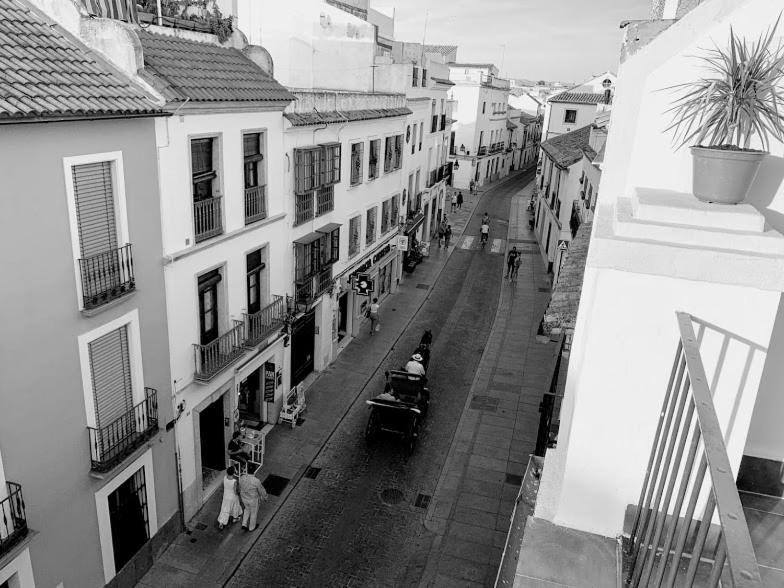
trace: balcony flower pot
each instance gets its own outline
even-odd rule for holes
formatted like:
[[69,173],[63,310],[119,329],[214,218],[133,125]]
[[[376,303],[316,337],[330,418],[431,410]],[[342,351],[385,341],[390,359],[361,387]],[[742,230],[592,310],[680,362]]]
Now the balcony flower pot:
[[[670,109],[673,114],[673,122],[667,130],[674,130],[678,148],[690,144],[693,158],[693,194],[701,201],[726,204],[737,204],[744,200],[769,147],[770,135],[780,141],[784,140],[784,120],[782,84],[784,77],[784,47],[773,43],[780,18],[753,43],[737,36],[731,27],[728,47],[708,50],[698,57],[706,74],[695,81],[677,85],[672,88],[683,92]],[[751,149],[752,139],[761,144],[763,150]]]
[[691,150],[693,162],[693,194],[700,201],[725,204],[737,204],[744,201],[749,189],[755,178],[766,152],[755,150],[743,150],[732,148],[692,146]]

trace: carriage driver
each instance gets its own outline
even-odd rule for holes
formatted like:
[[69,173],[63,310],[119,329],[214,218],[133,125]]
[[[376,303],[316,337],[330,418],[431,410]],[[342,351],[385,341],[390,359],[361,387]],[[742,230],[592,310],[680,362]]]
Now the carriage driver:
[[415,353],[408,362],[405,367],[406,372],[420,376],[424,378],[426,371],[422,363],[423,359],[419,353]]

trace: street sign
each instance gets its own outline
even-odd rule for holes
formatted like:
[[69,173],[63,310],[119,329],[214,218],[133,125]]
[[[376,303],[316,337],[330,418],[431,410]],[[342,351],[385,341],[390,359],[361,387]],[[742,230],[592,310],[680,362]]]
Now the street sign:
[[568,246],[565,240],[559,240],[558,245],[558,249],[562,251],[566,251],[568,248]]
[[274,396],[276,384],[276,378],[275,376],[276,372],[274,363],[270,362],[265,362],[264,367],[264,402],[274,402]]
[[358,274],[355,278],[353,288],[356,293],[360,295],[366,296],[370,296],[374,289],[374,285],[373,280],[369,279],[368,274]]
[[409,236],[398,236],[397,239],[397,248],[401,251],[408,251]]

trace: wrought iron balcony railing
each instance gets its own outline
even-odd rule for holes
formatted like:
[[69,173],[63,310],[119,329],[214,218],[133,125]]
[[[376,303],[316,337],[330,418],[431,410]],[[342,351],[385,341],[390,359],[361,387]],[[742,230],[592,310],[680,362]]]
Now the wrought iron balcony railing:
[[222,197],[219,196],[194,202],[193,206],[194,216],[194,226],[195,240],[197,243],[221,234],[223,233],[222,202]]
[[487,146],[480,146],[477,154],[478,156],[482,156],[487,155]]
[[244,335],[244,347],[254,347],[260,343],[273,333],[282,327],[287,311],[286,299],[284,297],[275,295],[272,303],[252,314],[245,314],[244,317],[245,330]]
[[158,431],[158,417],[157,390],[150,388],[145,388],[145,398],[139,403],[118,418],[106,425],[98,428],[88,427],[91,458],[91,469],[96,472],[106,472],[115,467]]
[[678,312],[680,337],[631,530],[624,540],[624,568],[626,585],[631,587],[674,586],[694,586],[698,572],[707,580],[706,586],[728,585],[730,579],[734,588],[760,588],[763,584],[712,396],[690,314]]
[[0,500],[0,558],[10,551],[13,547],[27,535],[28,531],[24,498],[23,498],[21,485],[11,482],[6,482],[7,497]]
[[295,293],[294,297],[297,304],[308,305],[315,299],[314,280],[312,276],[311,276],[299,281],[295,284]]
[[319,296],[326,291],[332,286],[332,277],[333,273],[331,264],[330,266],[323,270],[316,276],[315,281],[315,296]]
[[245,326],[244,322],[235,320],[233,327],[208,344],[194,344],[195,368],[195,379],[201,381],[208,381],[224,369],[239,359],[244,353],[243,341]]
[[254,187],[245,188],[245,224],[248,225],[254,222],[267,218],[266,186],[256,186]]
[[135,282],[131,244],[127,244],[116,249],[112,249],[87,258],[79,259],[83,301],[84,308],[88,310],[96,308],[135,290]]

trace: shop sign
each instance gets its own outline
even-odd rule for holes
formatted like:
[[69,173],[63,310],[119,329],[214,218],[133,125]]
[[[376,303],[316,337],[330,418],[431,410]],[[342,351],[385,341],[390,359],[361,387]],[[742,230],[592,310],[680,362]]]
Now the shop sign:
[[274,402],[274,397],[276,385],[276,373],[275,364],[271,362],[265,362],[264,367],[264,402]]
[[397,239],[397,248],[402,251],[408,251],[409,237],[407,236],[398,236]]
[[381,248],[373,257],[372,260],[373,264],[377,263],[381,259],[388,254],[391,249],[391,244],[388,243],[385,247]]
[[356,293],[363,296],[370,296],[374,289],[373,279],[372,281],[367,274],[357,274],[354,280],[353,288]]

